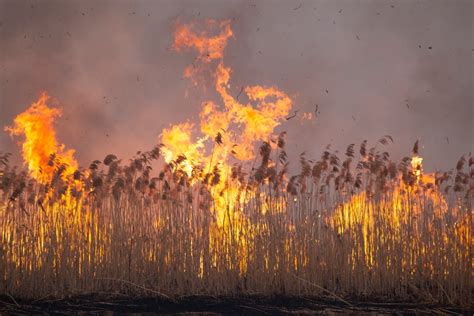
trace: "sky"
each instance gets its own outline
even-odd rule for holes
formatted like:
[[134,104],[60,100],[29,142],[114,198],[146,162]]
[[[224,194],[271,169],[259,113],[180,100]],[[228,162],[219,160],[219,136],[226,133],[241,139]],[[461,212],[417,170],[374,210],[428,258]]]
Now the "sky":
[[[252,1],[150,1],[59,1],[0,0],[0,127],[10,125],[16,115],[22,112],[46,90],[53,99],[52,105],[62,107],[63,115],[57,122],[58,139],[69,148],[75,148],[78,162],[83,165],[112,153],[126,159],[139,150],[148,150],[158,143],[162,129],[183,121],[198,122],[201,104],[211,97],[207,89],[193,86],[182,74],[196,56],[195,52],[179,53],[172,49],[174,23],[210,18],[231,20],[234,34],[226,49],[224,62],[234,70],[230,88],[237,95],[242,86],[253,85],[274,86],[290,95],[298,112],[314,112],[317,103],[319,113],[314,120],[302,123],[297,118],[284,122],[277,130],[288,132],[287,147],[293,156],[305,151],[308,158],[318,158],[327,144],[343,153],[347,145],[367,140],[374,145],[383,135],[391,135],[395,142],[386,148],[394,160],[409,155],[415,141],[419,138],[425,170],[452,168],[460,156],[473,151],[473,1],[405,0],[288,1],[274,0]],[[14,161],[21,161],[17,139],[12,139],[2,128],[0,132],[0,152],[12,152]]]

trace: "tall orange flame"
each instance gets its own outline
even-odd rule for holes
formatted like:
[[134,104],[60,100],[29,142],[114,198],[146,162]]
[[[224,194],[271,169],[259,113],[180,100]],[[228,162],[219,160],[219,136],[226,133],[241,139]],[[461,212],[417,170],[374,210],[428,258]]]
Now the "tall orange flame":
[[[221,149],[213,155],[221,161],[226,159],[231,151],[239,160],[248,160],[254,157],[253,149],[256,142],[264,140],[270,137],[273,131],[287,115],[292,106],[292,101],[285,93],[273,87],[251,86],[246,87],[242,90],[247,96],[249,100],[255,102],[255,106],[249,103],[242,104],[228,92],[230,88],[231,69],[225,66],[223,61],[225,48],[229,38],[233,36],[230,21],[207,20],[204,24],[205,30],[200,32],[194,31],[197,27],[196,23],[177,25],[175,32],[174,48],[179,51],[183,48],[194,48],[199,54],[195,63],[187,68],[184,73],[185,76],[197,81],[201,72],[210,66],[212,61],[218,62],[213,73],[213,77],[215,81],[215,89],[222,99],[225,106],[221,109],[218,105],[211,101],[204,102],[202,108],[200,116],[201,120],[201,131],[206,139],[213,139],[219,133],[226,135],[222,139]],[[168,135],[172,130],[165,130],[162,135],[162,143],[177,156],[185,153],[178,148],[172,148],[181,145],[167,141]],[[208,33],[217,27],[219,31],[218,35],[212,36]],[[186,128],[187,133],[192,131]]]
[[452,212],[459,212],[457,208],[449,209],[444,195],[434,186],[435,182],[435,178],[433,174],[423,174],[422,164],[423,158],[416,154],[411,159],[410,163],[411,167],[410,172],[414,176],[415,180],[412,185],[405,184],[400,176],[394,181],[388,195],[384,195],[378,199],[371,197],[369,191],[363,191],[358,194],[352,195],[349,200],[343,203],[336,208],[334,213],[328,220],[336,230],[341,234],[351,231],[356,227],[361,230],[364,241],[364,250],[366,254],[366,262],[370,267],[376,262],[373,256],[371,246],[374,236],[373,232],[382,225],[390,225],[392,231],[400,235],[403,227],[413,217],[420,216],[425,209],[426,206],[418,202],[411,200],[411,192],[415,192],[423,189],[425,184],[430,184],[432,188],[424,193],[425,202],[431,203],[436,206],[433,210],[440,217],[445,215],[448,210]]
[[26,138],[22,144],[22,154],[32,176],[40,182],[45,183],[51,181],[58,163],[62,164],[66,167],[62,174],[64,176],[73,174],[77,169],[78,165],[74,157],[75,150],[71,149],[66,150],[65,145],[58,142],[54,126],[55,119],[61,116],[61,109],[48,107],[47,102],[50,98],[46,93],[42,93],[39,99],[35,102],[24,112],[18,115],[14,120],[14,126],[4,128],[13,136],[18,136],[22,135]]
[[[181,156],[185,156],[187,161],[181,166],[189,175],[194,165],[199,165],[210,171],[217,167],[221,170],[219,183],[212,193],[219,214],[232,207],[238,196],[238,190],[228,181],[230,174],[230,160],[245,161],[253,159],[257,142],[266,141],[271,137],[275,129],[284,119],[288,114],[292,106],[292,101],[288,95],[274,87],[250,86],[243,88],[239,94],[245,94],[248,100],[247,104],[239,102],[238,97],[232,97],[230,82],[232,70],[224,64],[224,52],[229,38],[233,37],[230,21],[206,20],[202,26],[195,23],[177,25],[174,36],[174,48],[179,51],[184,48],[194,48],[198,53],[195,63],[185,69],[184,76],[192,80],[193,84],[198,84],[209,71],[214,82],[215,90],[222,99],[223,107],[212,101],[203,102],[200,117],[200,131],[202,135],[192,142],[192,134],[196,132],[189,123],[175,125],[161,133],[161,142],[164,146],[165,160],[169,162]],[[212,31],[218,35],[211,35]]]

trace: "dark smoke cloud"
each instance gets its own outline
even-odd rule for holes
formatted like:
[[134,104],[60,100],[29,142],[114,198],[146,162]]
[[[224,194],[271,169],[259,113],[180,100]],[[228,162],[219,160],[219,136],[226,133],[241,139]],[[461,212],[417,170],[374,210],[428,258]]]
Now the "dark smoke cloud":
[[[299,111],[313,112],[317,103],[320,113],[315,121],[301,126],[296,119],[287,122],[279,128],[288,132],[290,150],[294,152],[306,151],[308,157],[318,156],[328,142],[341,151],[350,143],[359,143],[365,138],[374,144],[382,135],[391,134],[396,142],[388,148],[395,158],[408,155],[415,140],[420,139],[426,168],[451,168],[460,155],[472,151],[472,109],[473,1],[198,1],[24,1],[0,0],[0,126],[9,125],[17,114],[25,110],[45,89],[63,109],[63,117],[58,122],[58,138],[70,148],[76,148],[79,161],[83,164],[112,152],[126,158],[141,150],[153,147],[162,128],[184,120],[197,121],[201,102],[209,98],[205,90],[195,88],[187,81],[182,79],[182,71],[196,56],[192,53],[178,54],[171,49],[173,21],[207,18],[232,19],[235,36],[227,48],[225,62],[235,70],[232,82],[236,96],[242,85],[275,85],[292,96]],[[0,137],[0,151],[9,151],[18,154],[16,143],[3,131]]]

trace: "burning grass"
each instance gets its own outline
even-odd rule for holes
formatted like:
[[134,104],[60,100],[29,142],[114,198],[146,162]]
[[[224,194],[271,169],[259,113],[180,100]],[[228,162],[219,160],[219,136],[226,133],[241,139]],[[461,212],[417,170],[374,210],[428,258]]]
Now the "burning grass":
[[[376,296],[460,304],[469,304],[472,292],[471,273],[471,179],[463,157],[454,171],[434,175],[434,183],[427,182],[413,170],[408,158],[397,164],[390,161],[388,155],[371,148],[352,169],[351,145],[343,162],[333,153],[326,151],[318,162],[301,160],[301,173],[290,178],[286,185],[280,181],[285,173],[285,164],[271,167],[270,160],[284,157],[284,146],[273,151],[262,145],[258,166],[246,175],[237,165],[228,181],[238,183],[236,195],[246,197],[231,202],[223,211],[212,195],[220,183],[214,179],[216,170],[203,174],[199,170],[189,176],[178,167],[185,161],[166,162],[156,178],[152,176],[152,166],[158,165],[159,148],[138,155],[125,164],[111,155],[70,176],[64,176],[66,166],[55,160],[51,182],[42,183],[7,165],[7,156],[2,155],[0,221],[2,229],[0,270],[3,293],[26,298],[112,291],[128,288],[127,282],[167,296],[195,294],[217,295],[250,294],[328,295],[370,297]],[[83,188],[77,190],[76,181],[81,181]]]
[[[79,168],[72,150],[68,150],[57,140],[53,124],[61,111],[48,107],[46,94],[15,119],[13,126],[5,129],[13,135],[25,137],[22,148],[28,172],[10,166],[7,154],[0,155],[0,293],[26,299],[93,293],[133,293],[137,291],[167,299],[185,295],[273,295],[328,296],[346,304],[346,297],[375,297],[469,306],[472,294],[472,254],[471,250],[473,157],[464,155],[450,172],[424,174],[417,141],[410,156],[393,162],[383,146],[394,140],[386,135],[371,149],[365,140],[356,154],[355,144],[349,145],[344,155],[326,149],[318,161],[300,155],[300,173],[289,175],[284,133],[274,136],[274,130],[290,113],[292,101],[288,95],[274,87],[251,86],[243,89],[248,102],[239,101],[230,94],[231,69],[223,64],[225,41],[233,36],[229,22],[207,21],[204,30],[197,31],[194,24],[176,26],[174,49],[192,48],[198,51],[197,65],[186,68],[185,75],[198,85],[204,75],[210,73],[223,106],[207,101],[202,104],[200,131],[188,122],[171,126],[160,135],[160,145],[125,162],[111,154],[92,162],[88,168]],[[210,35],[208,29],[218,28],[217,35]]]

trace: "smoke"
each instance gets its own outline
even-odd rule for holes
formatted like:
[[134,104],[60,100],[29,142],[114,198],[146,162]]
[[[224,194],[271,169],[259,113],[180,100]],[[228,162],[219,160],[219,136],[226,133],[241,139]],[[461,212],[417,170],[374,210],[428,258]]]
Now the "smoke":
[[[171,124],[188,120],[197,122],[202,102],[208,99],[208,91],[195,87],[181,76],[184,68],[192,62],[193,54],[179,54],[172,50],[172,29],[174,21],[206,18],[231,19],[235,36],[226,49],[225,62],[234,69],[231,91],[237,95],[243,85],[276,86],[291,96],[299,113],[319,111],[316,119],[303,125],[296,119],[289,120],[278,129],[288,131],[288,145],[294,153],[306,151],[308,157],[318,156],[328,142],[341,151],[346,145],[367,139],[373,143],[386,134],[392,135],[396,142],[388,148],[394,158],[409,154],[413,143],[420,138],[426,170],[452,167],[460,155],[472,151],[472,41],[472,1],[369,1],[365,2],[341,1],[269,1],[243,1],[118,1],[0,1],[0,126],[10,125],[14,117],[25,109],[46,89],[64,113],[57,126],[59,140],[77,151],[77,158],[83,166],[110,153],[126,158],[138,151],[155,146],[160,131]],[[0,151],[13,152],[19,160],[19,148],[5,132],[0,134]]]

